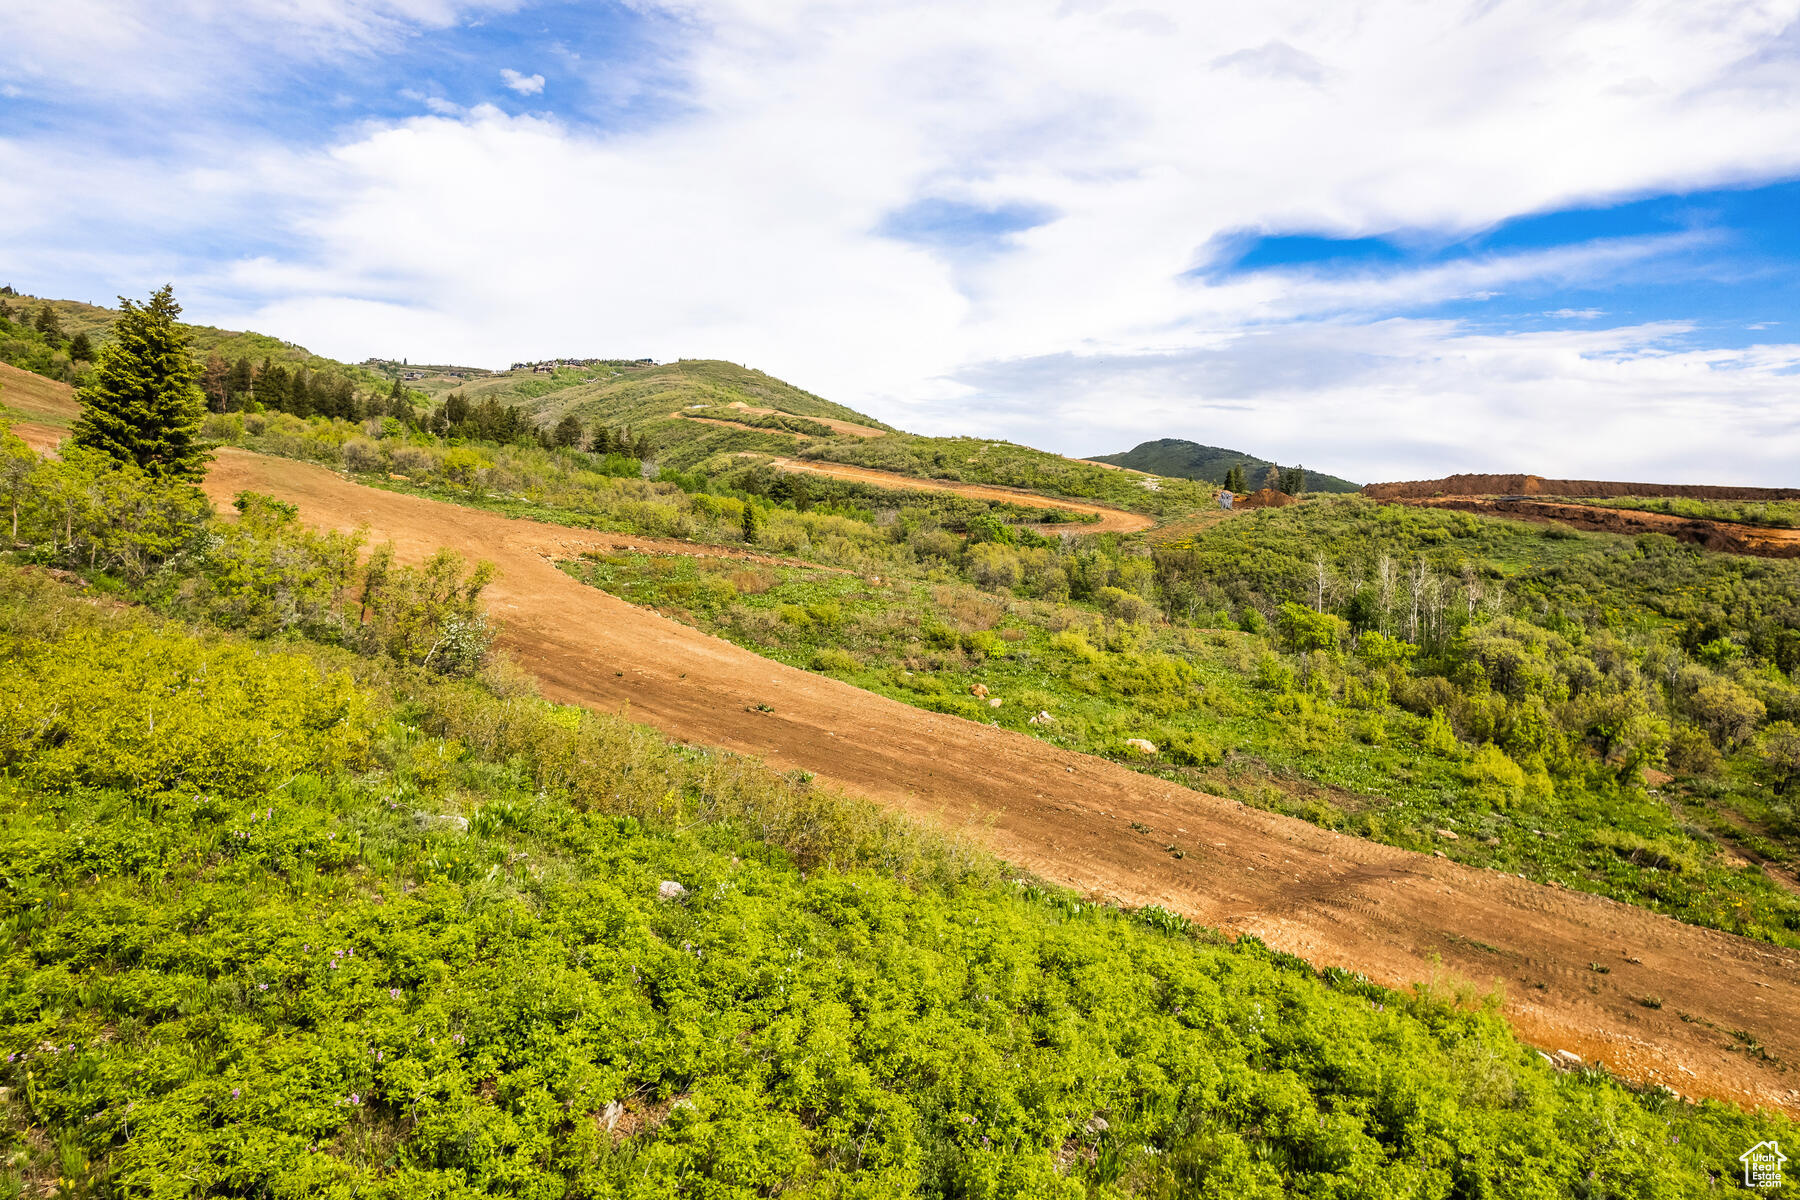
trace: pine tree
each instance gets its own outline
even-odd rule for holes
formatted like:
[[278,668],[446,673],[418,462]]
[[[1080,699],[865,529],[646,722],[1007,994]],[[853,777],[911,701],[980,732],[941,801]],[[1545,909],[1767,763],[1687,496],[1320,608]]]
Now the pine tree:
[[743,541],[747,544],[753,544],[757,541],[760,530],[760,515],[753,502],[746,500],[744,503],[742,521],[742,533]]
[[112,338],[101,351],[94,380],[78,393],[83,410],[71,433],[74,444],[134,464],[151,475],[164,478],[200,478],[209,456],[198,435],[205,400],[197,384],[188,335],[176,321],[181,307],[173,300],[172,285],[164,285],[142,306],[121,296],[121,314],[114,326]]
[[253,373],[251,364],[247,357],[241,356],[232,366],[226,380],[227,409],[241,409],[252,389]]
[[561,419],[553,431],[552,440],[557,447],[572,447],[580,444],[583,432],[580,420],[571,413]]
[[1230,468],[1226,475],[1223,486],[1227,490],[1237,494],[1247,491],[1244,469],[1242,464],[1237,464]]
[[47,301],[39,306],[34,322],[35,329],[52,343],[60,342],[63,337],[58,317]]
[[94,358],[94,352],[91,341],[87,333],[78,331],[69,342],[68,352],[72,361],[83,361],[92,362]]

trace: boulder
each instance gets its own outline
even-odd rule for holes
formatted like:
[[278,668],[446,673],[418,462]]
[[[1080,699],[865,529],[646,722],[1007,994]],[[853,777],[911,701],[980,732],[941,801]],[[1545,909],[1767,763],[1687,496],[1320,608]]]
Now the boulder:
[[688,895],[686,887],[675,881],[665,880],[659,883],[657,891],[659,898],[666,900],[678,900]]
[[989,694],[989,690],[984,684],[976,683],[970,686],[969,691],[971,695],[980,698],[986,698]]
[[1154,743],[1142,738],[1126,739],[1125,743],[1126,748],[1142,755],[1151,756],[1158,754],[1158,748]]
[[1454,841],[1458,840],[1458,835],[1452,831],[1447,829],[1440,828],[1435,831],[1437,836],[1441,839],[1450,841]]
[[998,708],[1002,706],[1002,700],[998,698],[992,698],[987,701],[990,708]]
[[1028,723],[1034,725],[1047,726],[1055,723],[1055,718],[1044,711],[1040,711],[1030,718]]

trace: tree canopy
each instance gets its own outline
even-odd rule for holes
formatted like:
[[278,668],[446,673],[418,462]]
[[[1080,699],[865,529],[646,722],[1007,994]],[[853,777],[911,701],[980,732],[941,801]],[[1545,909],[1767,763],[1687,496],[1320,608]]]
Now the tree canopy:
[[79,392],[83,412],[73,428],[74,444],[133,464],[153,476],[198,479],[208,456],[198,436],[204,405],[187,333],[175,320],[181,310],[173,298],[172,285],[163,285],[142,305],[121,296],[121,313],[110,340],[100,352],[93,381]]

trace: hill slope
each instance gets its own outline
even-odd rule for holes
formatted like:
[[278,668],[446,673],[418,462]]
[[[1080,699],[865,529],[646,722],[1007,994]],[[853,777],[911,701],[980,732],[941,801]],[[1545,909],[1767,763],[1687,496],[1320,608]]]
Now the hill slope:
[[[1089,461],[1131,468],[1154,474],[1198,480],[1220,484],[1231,467],[1242,465],[1251,488],[1261,486],[1262,477],[1270,469],[1282,470],[1278,464],[1240,451],[1205,445],[1182,439],[1161,439],[1142,443],[1127,452],[1089,456]],[[1346,493],[1358,490],[1358,485],[1336,476],[1307,470],[1307,488],[1312,491]]]

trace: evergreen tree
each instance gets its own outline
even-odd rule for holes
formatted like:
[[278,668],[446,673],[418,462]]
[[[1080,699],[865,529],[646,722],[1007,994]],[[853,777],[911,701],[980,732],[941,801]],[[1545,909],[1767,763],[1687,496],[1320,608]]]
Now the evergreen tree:
[[570,447],[580,445],[583,432],[580,420],[571,413],[561,419],[553,431],[552,440],[557,447]]
[[1228,470],[1223,486],[1226,490],[1236,493],[1242,493],[1247,491],[1244,469],[1242,464],[1237,464]]
[[87,333],[83,332],[77,332],[70,341],[68,349],[71,360],[92,362],[94,358],[94,352],[91,341]]
[[253,373],[251,364],[247,357],[241,356],[232,366],[226,380],[227,410],[242,409],[252,389]]
[[742,519],[742,533],[743,541],[747,544],[753,544],[757,541],[760,530],[760,515],[753,502],[746,499],[744,503]]
[[306,369],[297,366],[289,380],[286,410],[296,416],[307,417],[313,414],[310,383]]
[[175,321],[181,310],[173,298],[172,285],[164,285],[142,306],[121,296],[121,312],[110,340],[100,353],[94,380],[78,393],[83,409],[71,433],[74,444],[135,465],[155,477],[198,479],[209,456],[198,438],[205,400],[195,380],[195,368],[186,331]]
[[287,383],[285,371],[273,363],[266,355],[253,379],[254,398],[262,409],[279,412],[286,399]]
[[34,326],[36,330],[52,343],[58,343],[64,339],[58,317],[47,301],[40,305],[35,317]]

